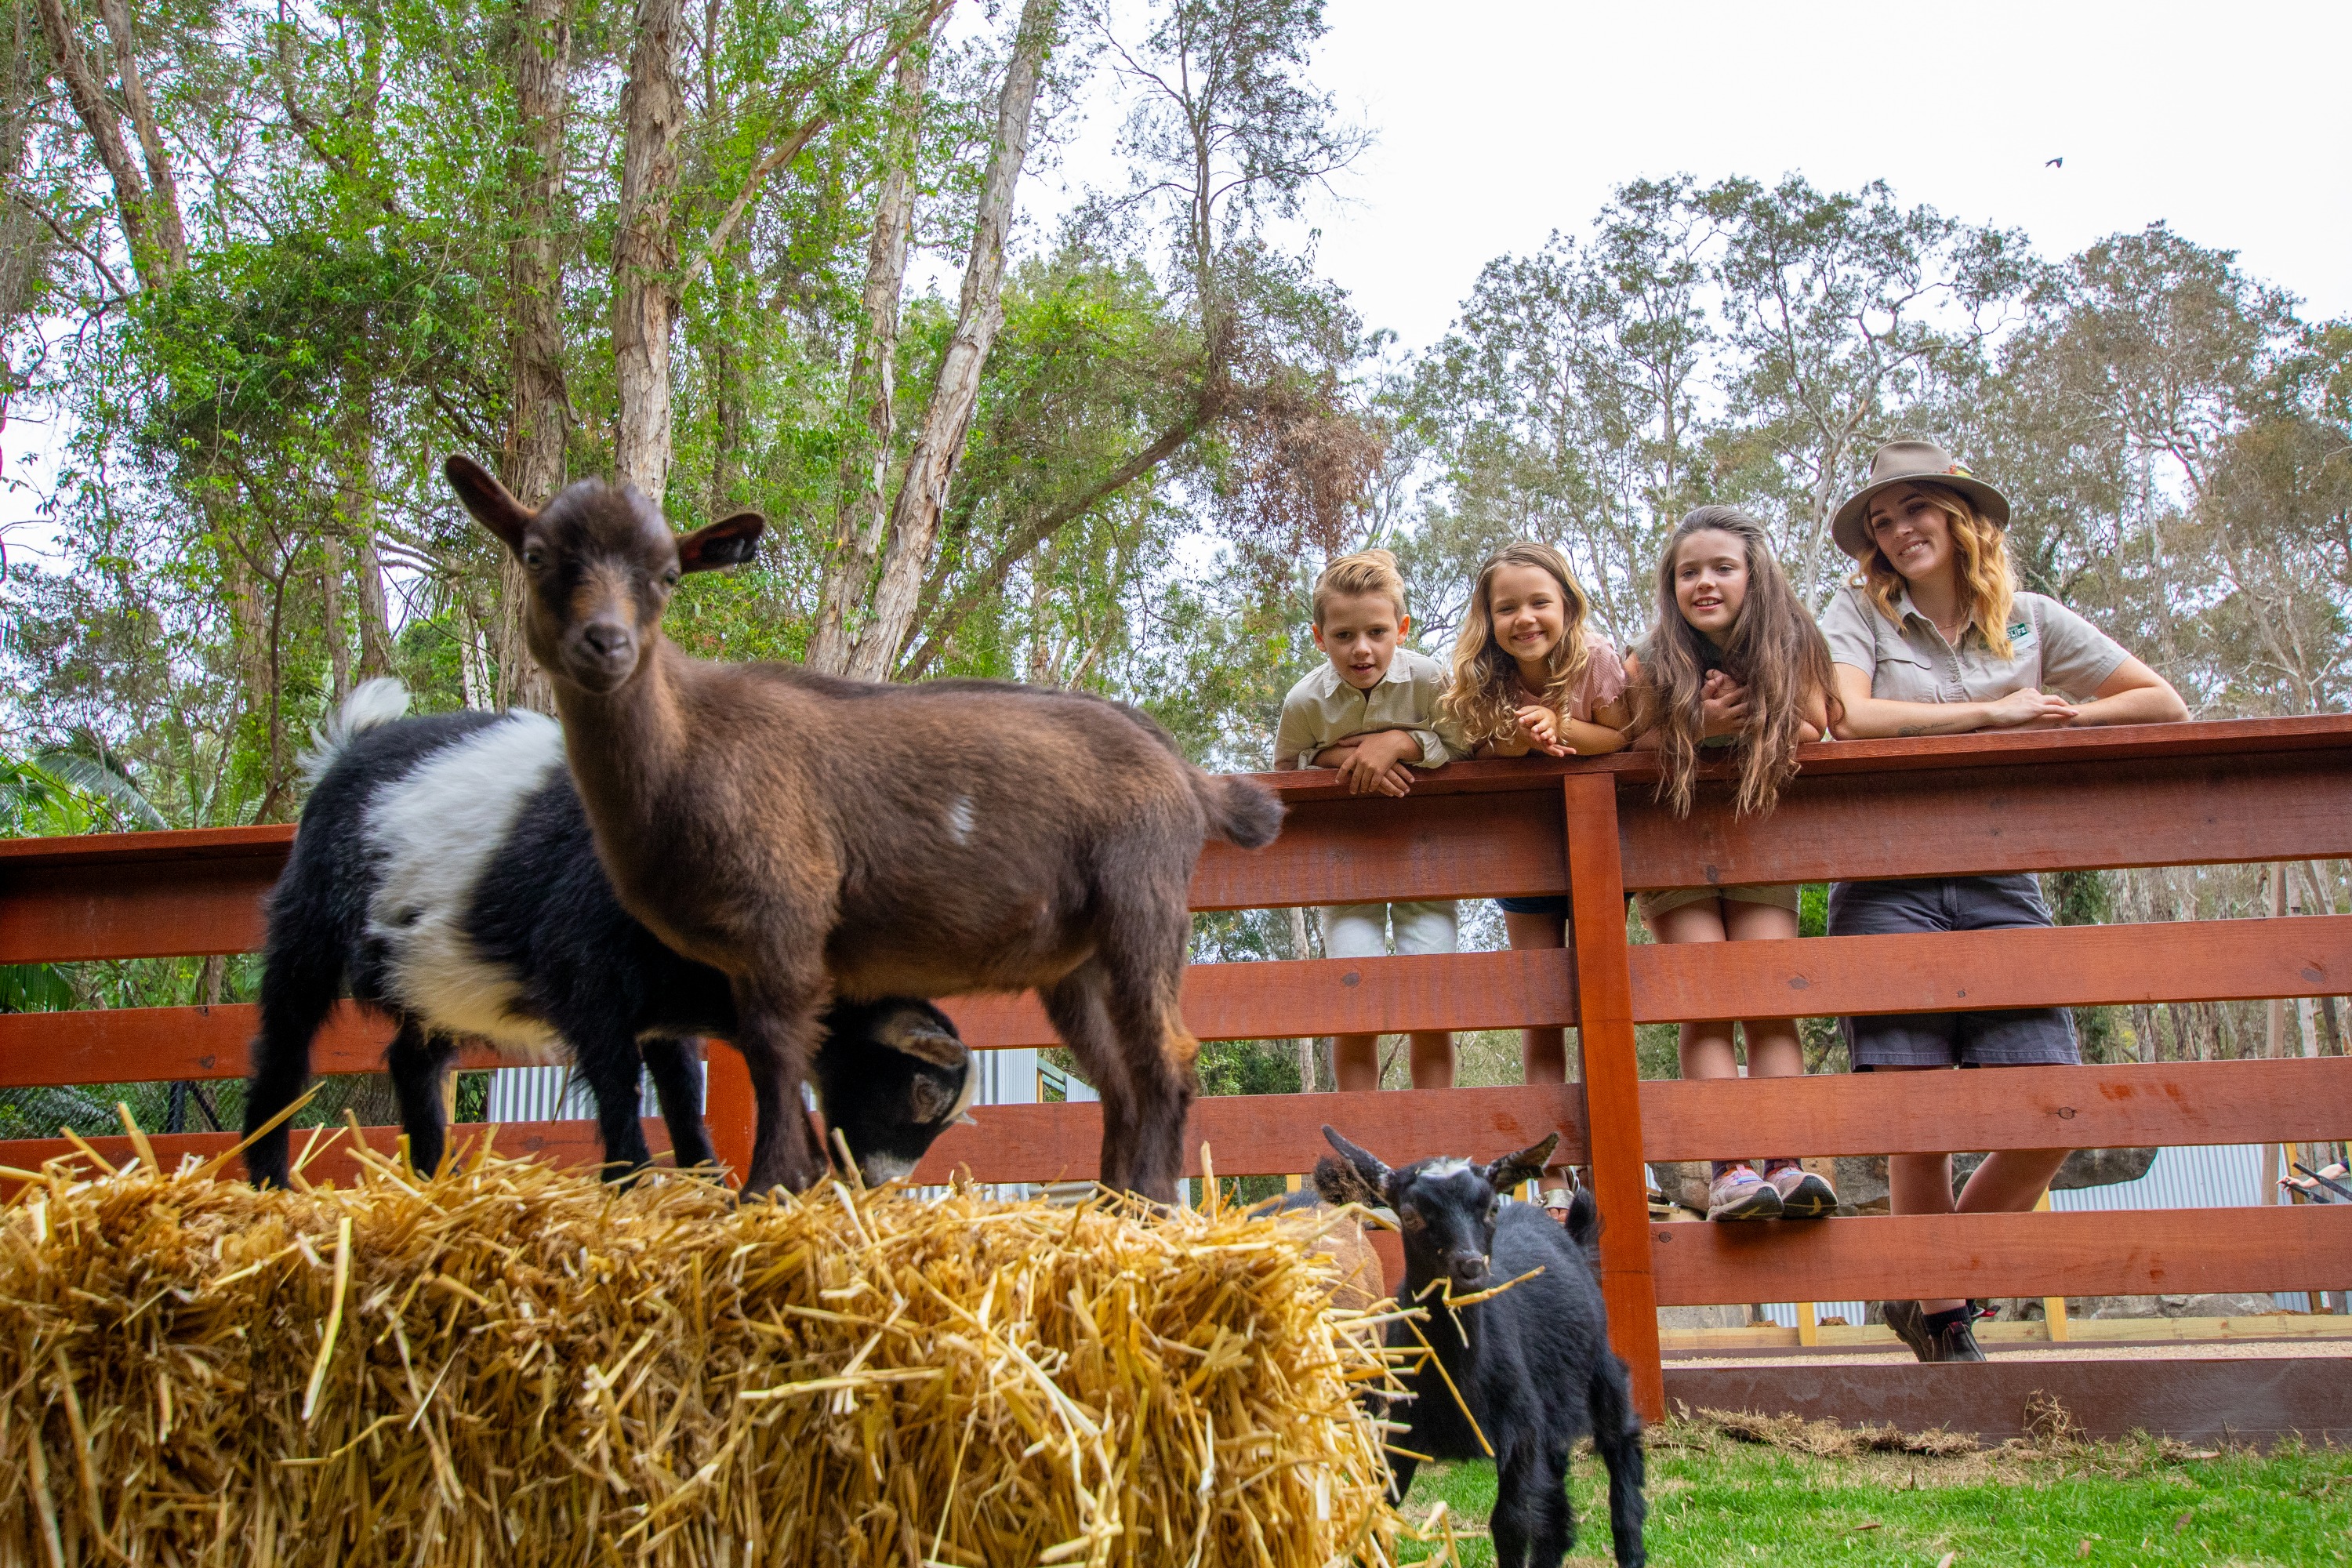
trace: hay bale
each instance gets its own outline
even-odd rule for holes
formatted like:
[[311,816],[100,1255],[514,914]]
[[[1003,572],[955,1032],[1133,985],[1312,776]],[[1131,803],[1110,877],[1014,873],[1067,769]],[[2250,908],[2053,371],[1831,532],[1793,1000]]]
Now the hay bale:
[[965,1187],[931,1201],[826,1185],[798,1200],[742,1205],[702,1182],[675,1176],[622,1192],[579,1173],[484,1155],[429,1184],[376,1160],[355,1186],[261,1193],[203,1172],[131,1168],[89,1182],[53,1166],[0,1215],[0,1563],[615,1564],[1298,1564],[1389,1561],[1401,1521],[1386,1506],[1380,1431],[1349,1395],[1386,1373],[1375,1321],[1328,1307],[1335,1271],[1263,1218],[992,1201]]

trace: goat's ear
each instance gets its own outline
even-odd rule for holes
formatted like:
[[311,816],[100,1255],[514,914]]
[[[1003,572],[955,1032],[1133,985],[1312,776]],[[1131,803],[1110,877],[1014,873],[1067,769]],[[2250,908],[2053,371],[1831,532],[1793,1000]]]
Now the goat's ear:
[[1496,1193],[1504,1193],[1527,1181],[1539,1179],[1549,1155],[1559,1142],[1559,1133],[1555,1131],[1538,1143],[1521,1151],[1500,1157],[1486,1167],[1485,1175]]
[[1601,1219],[1596,1204],[1589,1189],[1580,1187],[1572,1195],[1565,1226],[1570,1237],[1580,1247],[1591,1248],[1596,1245],[1601,1233]]
[[1386,1202],[1384,1192],[1368,1181],[1363,1173],[1350,1162],[1328,1155],[1319,1158],[1312,1174],[1311,1184],[1318,1196],[1327,1203],[1336,1205],[1354,1204],[1368,1207],[1379,1207]]
[[449,484],[471,515],[501,540],[509,551],[520,557],[524,531],[535,515],[521,505],[496,478],[468,458],[454,454],[445,460],[444,472]]
[[[1370,1206],[1386,1202],[1385,1194],[1391,1173],[1391,1168],[1367,1151],[1350,1142],[1326,1123],[1321,1130],[1324,1137],[1345,1161],[1348,1168],[1373,1196],[1334,1201],[1354,1201],[1366,1203]],[[1318,1193],[1323,1190],[1320,1184],[1324,1166],[1334,1163],[1326,1159],[1318,1164]]]
[[876,1031],[875,1038],[886,1046],[945,1069],[961,1069],[969,1064],[971,1050],[952,1030],[922,1013],[910,1008],[891,1015]]
[[754,559],[759,540],[765,528],[764,517],[756,511],[743,511],[726,518],[682,536],[676,540],[681,572],[689,574],[740,564]]

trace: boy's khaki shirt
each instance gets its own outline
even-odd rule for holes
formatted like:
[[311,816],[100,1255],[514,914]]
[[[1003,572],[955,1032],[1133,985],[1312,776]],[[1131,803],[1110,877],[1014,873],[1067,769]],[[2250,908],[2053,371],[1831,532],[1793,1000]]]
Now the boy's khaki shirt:
[[1859,587],[1846,584],[1834,595],[1818,622],[1835,663],[1871,671],[1873,698],[1922,703],[1990,701],[2028,688],[2060,694],[2077,701],[2089,700],[2128,656],[2123,647],[2075,612],[2044,595],[2023,591],[2015,595],[2007,629],[2013,652],[2004,659],[1970,636],[1955,650],[1926,616],[1916,609],[1906,589],[1898,599],[1899,625],[1882,616]]
[[1434,730],[1438,697],[1447,682],[1444,669],[1434,658],[1408,647],[1398,647],[1381,682],[1367,692],[1349,686],[1328,659],[1294,685],[1284,700],[1275,746],[1276,762],[1307,767],[1322,749],[1360,735],[1398,729],[1412,733],[1420,747],[1420,757],[1406,759],[1411,764],[1430,769],[1448,762],[1448,752]]

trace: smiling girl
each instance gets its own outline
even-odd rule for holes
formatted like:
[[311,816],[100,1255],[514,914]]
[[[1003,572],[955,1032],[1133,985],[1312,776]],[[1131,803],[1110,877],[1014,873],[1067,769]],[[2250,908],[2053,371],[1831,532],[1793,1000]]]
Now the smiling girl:
[[[2015,589],[2004,544],[2008,500],[1927,442],[1890,443],[1874,454],[1869,482],[1835,512],[1832,536],[1862,568],[1822,616],[1843,707],[1835,732],[1848,738],[1950,734],[1989,730],[2179,721],[2188,711],[2171,685],[2081,616],[2049,597]],[[1854,1071],[1886,1071],[2079,1062],[2070,1015],[2062,1008],[1851,1017],[1843,1020]],[[2031,875],[2001,875],[1838,883],[1831,890],[1828,932],[1833,936],[2050,926],[2052,918]],[[1895,1215],[2032,1210],[2069,1151],[2055,1149],[1993,1152],[1954,1198],[1948,1154],[1899,1153],[1889,1160],[1890,1208]],[[1885,1319],[1922,1361],[1981,1361],[1962,1300],[1886,1301]]]
[[[1613,752],[1625,746],[1624,668],[1614,647],[1587,627],[1589,601],[1563,554],[1547,543],[1522,541],[1499,550],[1480,567],[1453,652],[1451,684],[1439,700],[1438,733],[1455,756],[1496,757],[1593,755]],[[1551,896],[1499,900],[1512,948],[1558,948],[1565,945],[1566,899]],[[1563,1030],[1552,1027],[1522,1030],[1523,1073],[1528,1083],[1559,1083],[1567,1079]]]
[[[1830,721],[1834,679],[1829,649],[1776,562],[1762,523],[1733,507],[1706,506],[1688,514],[1678,526],[1658,569],[1654,627],[1627,664],[1633,745],[1659,752],[1661,794],[1677,816],[1688,816],[1702,752],[1712,751],[1736,766],[1735,812],[1766,815],[1796,769],[1795,746],[1824,737]],[[1705,942],[1797,938],[1799,890],[1796,887],[1740,884],[1654,890],[1638,895],[1643,916],[1660,942]],[[1711,1220],[1816,1217],[1832,1213],[1838,1198],[1828,1182],[1787,1154],[1764,1160],[1760,1172],[1747,1159],[1714,1162],[1707,1214]],[[1789,1018],[1742,1021],[1750,1078],[1802,1076],[1806,1068],[1795,1025]],[[1685,1079],[1730,1079],[1738,1075],[1731,1020],[1683,1024],[1679,1058]]]

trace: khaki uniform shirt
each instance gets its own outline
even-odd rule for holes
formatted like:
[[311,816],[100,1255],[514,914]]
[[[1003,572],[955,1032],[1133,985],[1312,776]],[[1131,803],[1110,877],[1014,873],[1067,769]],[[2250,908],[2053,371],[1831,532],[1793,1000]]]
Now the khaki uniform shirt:
[[1283,702],[1275,747],[1276,761],[1307,767],[1322,749],[1361,735],[1397,729],[1411,732],[1420,747],[1420,757],[1406,759],[1411,764],[1432,769],[1448,761],[1446,748],[1434,731],[1437,700],[1447,680],[1445,670],[1434,658],[1409,647],[1398,647],[1381,682],[1366,692],[1348,684],[1328,659],[1294,685]]
[[1997,657],[1972,637],[1956,650],[1904,591],[1898,602],[1899,624],[1888,621],[1858,586],[1841,586],[1819,619],[1834,662],[1872,672],[1874,699],[1926,703],[1988,701],[2030,688],[2087,702],[2128,657],[2126,650],[2076,613],[2045,595],[2021,592],[2015,596],[2007,630],[2012,651],[2007,658]]

